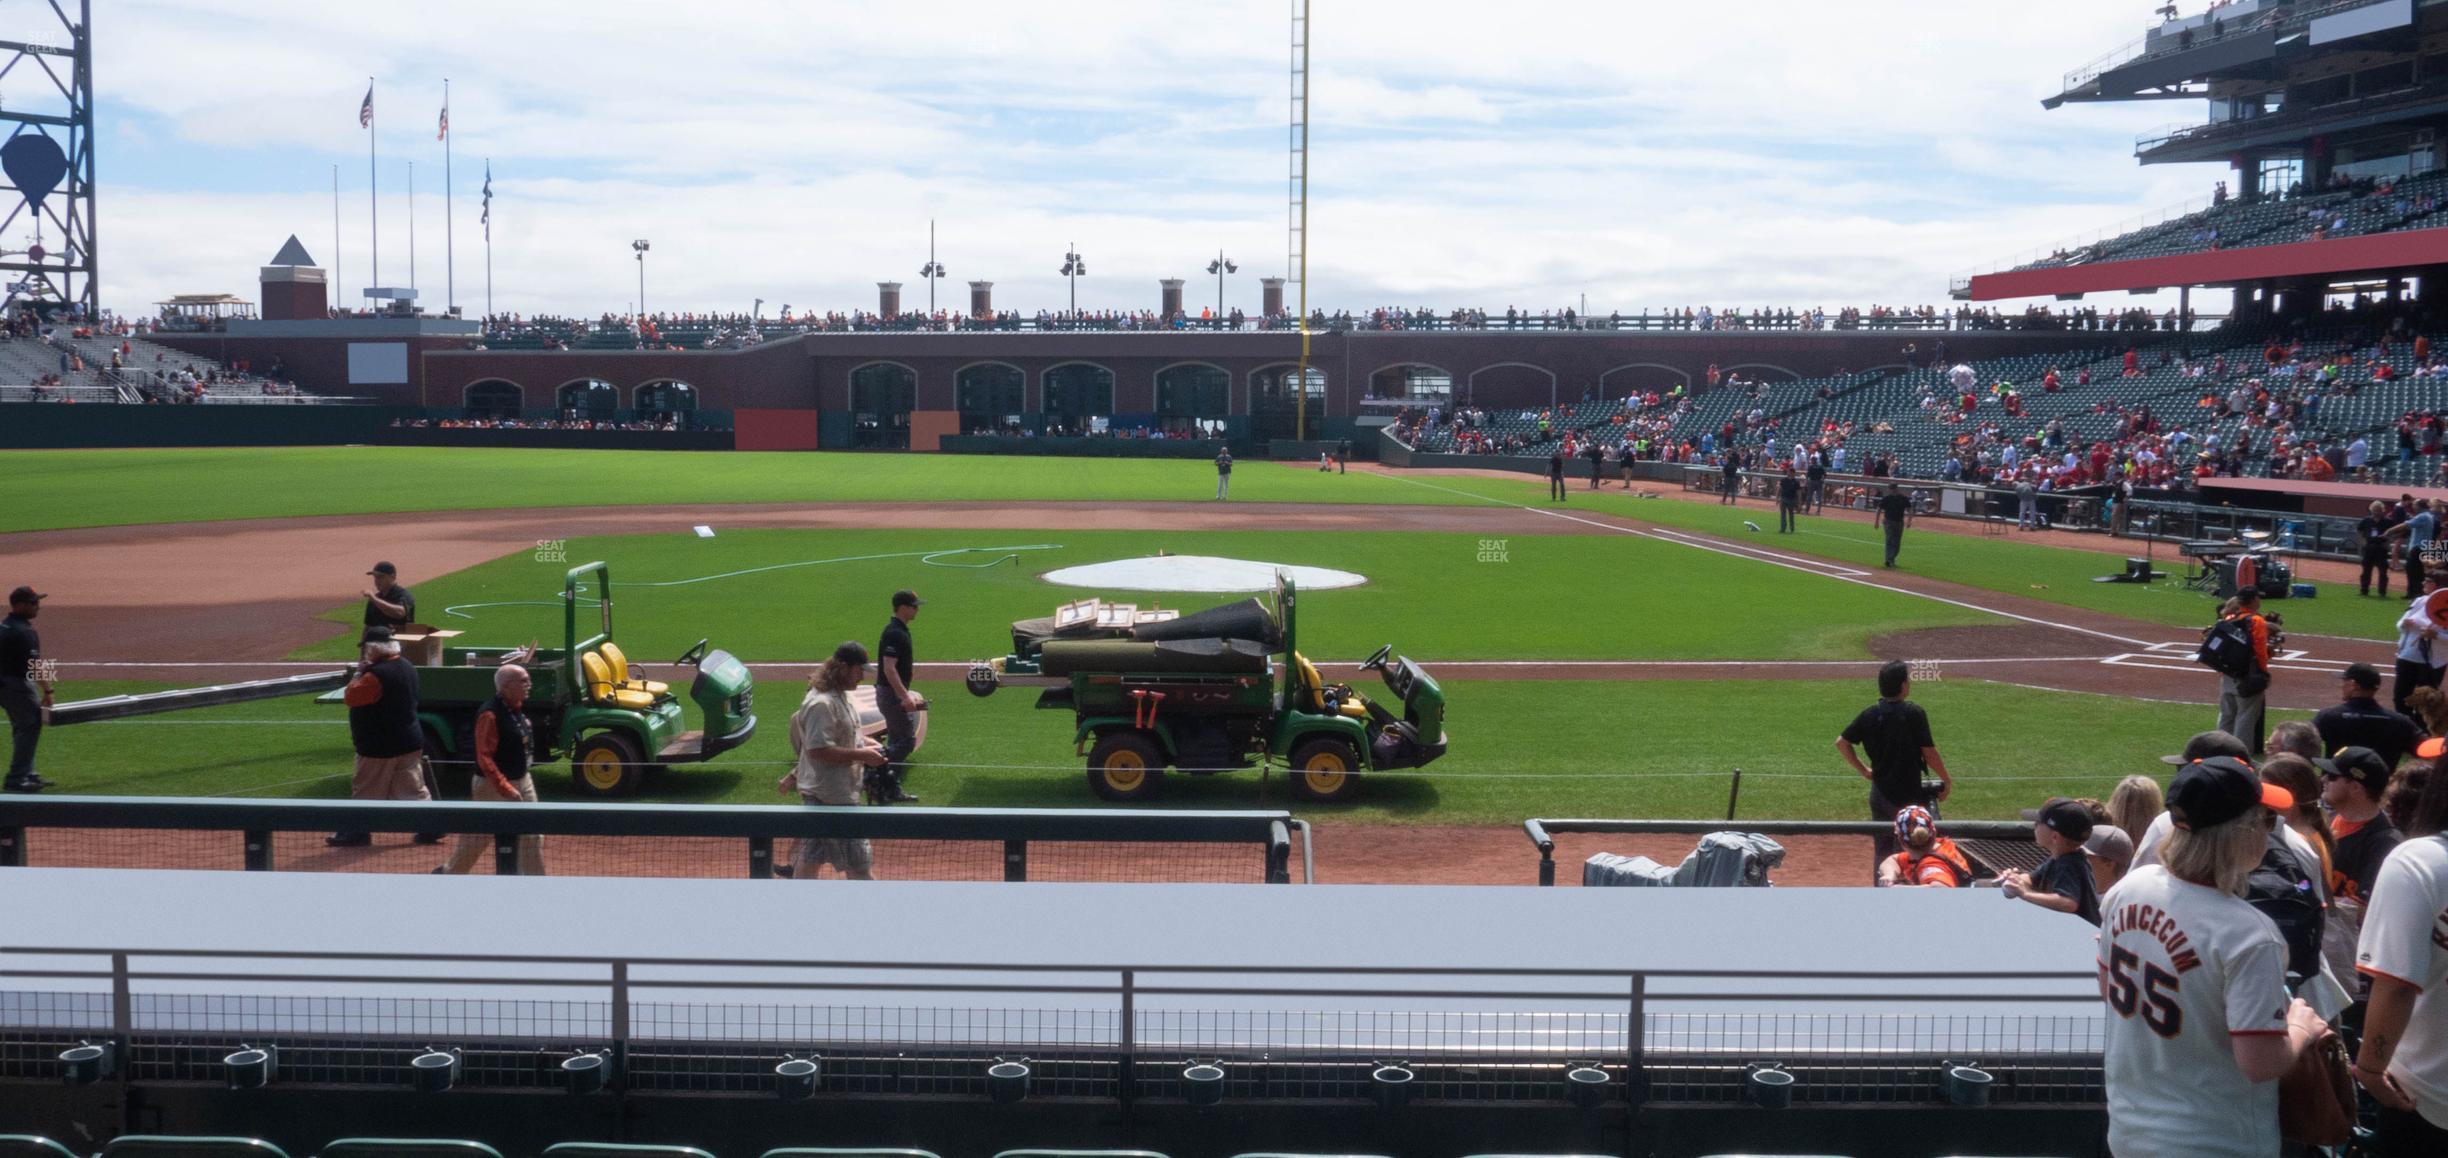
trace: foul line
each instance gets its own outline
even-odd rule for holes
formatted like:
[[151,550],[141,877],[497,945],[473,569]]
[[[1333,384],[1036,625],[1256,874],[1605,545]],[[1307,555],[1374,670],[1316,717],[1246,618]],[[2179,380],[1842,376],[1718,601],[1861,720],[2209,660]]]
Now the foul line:
[[1782,562],[1765,554],[1754,555],[1691,538],[1654,533],[1641,528],[1621,526],[1404,477],[1390,476],[1404,482],[1527,512],[1559,518],[1597,528],[1671,542],[1881,590],[1901,594],[2040,626],[2080,633],[2137,647],[2149,647],[2148,642],[2101,630],[2019,614],[1948,597],[1876,582],[1867,573],[1846,568],[1823,570]]

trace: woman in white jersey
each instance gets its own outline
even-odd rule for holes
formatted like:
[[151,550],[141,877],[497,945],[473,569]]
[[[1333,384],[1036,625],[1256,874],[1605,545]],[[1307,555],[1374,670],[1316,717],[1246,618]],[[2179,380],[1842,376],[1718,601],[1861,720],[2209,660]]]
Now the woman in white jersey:
[[2448,1154],[2448,994],[2448,877],[2448,778],[2435,770],[2414,808],[2405,840],[2391,853],[2378,874],[2358,944],[2357,969],[2372,981],[2361,1050],[2355,1064],[2356,1078],[2380,1104],[2376,1152],[2384,1158],[2406,1155],[2436,1156]]
[[2134,870],[2103,898],[2098,958],[2099,980],[2107,1012],[2104,1050],[2110,1149],[2121,1158],[2178,1156],[2276,1158],[2281,1152],[2277,1080],[2326,1027],[2305,1003],[2288,995],[2284,979],[2286,948],[2273,923],[2240,898],[2246,877],[2260,861],[2272,827],[2294,800],[2231,756],[2189,763],[2175,775],[2166,800],[2174,825],[2160,850],[2162,863]]

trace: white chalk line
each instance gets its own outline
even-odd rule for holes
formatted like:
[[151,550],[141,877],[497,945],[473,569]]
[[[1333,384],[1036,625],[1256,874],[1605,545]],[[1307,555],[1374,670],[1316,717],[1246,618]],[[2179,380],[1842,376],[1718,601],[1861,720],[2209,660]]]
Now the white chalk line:
[[[1603,669],[1625,667],[1694,667],[1698,668],[1785,667],[1817,667],[1854,669],[1883,662],[1873,658],[1850,660],[1810,660],[1532,659],[1484,660],[1413,657],[1417,662],[1452,668],[1528,668]],[[194,669],[331,668],[332,664],[307,661],[199,661],[190,663],[141,661],[62,661],[60,668],[131,669]],[[1973,657],[1915,661],[1945,666],[2051,663],[2107,663],[2119,656],[2030,656],[2026,657]],[[967,662],[933,661],[915,663],[915,668],[947,678],[963,675],[973,665]],[[813,669],[822,665],[823,660],[777,660],[769,661],[742,661],[752,670]],[[1317,659],[1311,662],[1327,667],[1355,667],[1362,661]],[[632,663],[633,667],[644,669],[671,665]]]
[[1865,571],[1848,574],[1802,567],[1682,538],[1653,534],[1642,529],[1611,524],[1400,476],[1391,476],[1406,482],[1524,511],[1555,517],[1621,533],[1634,534],[1770,564],[1876,589],[1901,594],[2034,625],[2079,633],[2136,647],[2148,647],[2148,642],[2106,631],[2014,613],[1965,601],[1874,581]]

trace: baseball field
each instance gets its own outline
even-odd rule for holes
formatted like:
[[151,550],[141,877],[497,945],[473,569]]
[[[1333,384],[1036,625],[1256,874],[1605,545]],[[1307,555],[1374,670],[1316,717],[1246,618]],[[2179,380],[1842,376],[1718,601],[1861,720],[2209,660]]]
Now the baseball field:
[[[654,675],[701,637],[751,663],[765,725],[747,747],[651,781],[653,800],[766,802],[788,757],[784,723],[811,662],[848,637],[873,641],[894,588],[915,587],[929,600],[914,628],[933,722],[912,783],[928,804],[1019,807],[1091,805],[1065,713],[1036,711],[1027,690],[977,700],[960,690],[960,667],[1009,650],[1009,623],[1086,595],[1193,610],[1237,596],[1059,586],[1040,577],[1060,567],[1165,554],[1208,555],[1356,572],[1361,585],[1303,592],[1299,646],[1337,678],[1382,643],[1424,664],[1446,686],[1451,753],[1423,770],[1373,776],[1357,803],[1304,809],[1356,825],[1509,826],[1528,816],[1722,816],[1739,766],[1742,816],[1855,818],[1863,786],[1834,754],[1832,738],[1873,697],[1877,662],[1906,658],[1959,789],[1948,815],[1999,818],[2052,794],[2099,794],[2212,723],[2216,678],[2184,658],[2214,602],[2177,584],[2099,585],[2133,545],[2064,535],[1985,537],[1933,522],[1911,532],[1900,568],[1884,569],[1867,519],[1834,511],[1782,536],[1759,504],[1725,507],[1655,482],[1547,502],[1543,480],[1469,472],[1316,471],[1308,465],[1243,462],[1223,503],[1204,461],[318,448],[13,453],[0,460],[13,501],[0,511],[0,558],[49,595],[40,625],[69,699],[334,667],[351,652],[367,568],[396,561],[424,620],[484,646],[559,640],[561,575],[575,562],[611,564],[621,644]],[[296,698],[55,729],[44,737],[42,771],[70,792],[344,796],[349,759],[340,711]],[[2276,720],[2335,700],[2335,670],[2357,658],[2383,663],[2396,609],[2311,566],[2321,597],[2283,604],[2291,649],[2272,692]],[[1248,775],[1172,779],[1160,807],[1286,806],[1283,784]],[[538,778],[548,799],[569,784],[556,767]]]

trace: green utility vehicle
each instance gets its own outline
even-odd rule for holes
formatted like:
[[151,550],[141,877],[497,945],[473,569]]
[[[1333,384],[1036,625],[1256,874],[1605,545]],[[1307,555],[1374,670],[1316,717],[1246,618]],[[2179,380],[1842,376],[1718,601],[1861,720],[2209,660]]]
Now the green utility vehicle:
[[[1006,658],[974,666],[966,681],[973,695],[989,695],[1004,683],[1041,686],[1038,708],[1069,711],[1075,716],[1075,750],[1086,753],[1088,786],[1108,802],[1139,802],[1157,795],[1166,769],[1202,776],[1270,763],[1286,767],[1295,796],[1309,802],[1342,802],[1356,797],[1361,773],[1420,767],[1445,754],[1444,697],[1438,683],[1419,665],[1383,646],[1361,666],[1378,673],[1400,714],[1344,684],[1328,684],[1296,647],[1296,587],[1280,575],[1270,605],[1253,599],[1169,620],[1129,624],[1095,621],[1096,607],[1059,626],[1056,619],[1020,621],[1013,626],[1014,650]],[[1284,655],[1280,680],[1271,656]]]
[[[686,696],[697,705],[704,726],[686,731],[683,706],[667,684],[633,677],[627,658],[613,641],[613,597],[608,565],[597,561],[567,571],[564,589],[564,645],[521,659],[534,683],[524,710],[534,726],[534,759],[539,764],[569,756],[574,786],[582,796],[608,798],[636,795],[649,774],[667,765],[703,761],[746,743],[754,733],[753,678],[746,665],[702,639],[674,663],[695,669]],[[478,708],[494,694],[495,670],[519,648],[445,647],[438,665],[418,667],[420,711],[428,758],[441,772],[434,780],[447,798],[465,797],[471,772],[474,723]],[[582,640],[579,633],[581,590],[592,580],[599,630]],[[340,702],[341,691],[318,697],[318,702]]]

